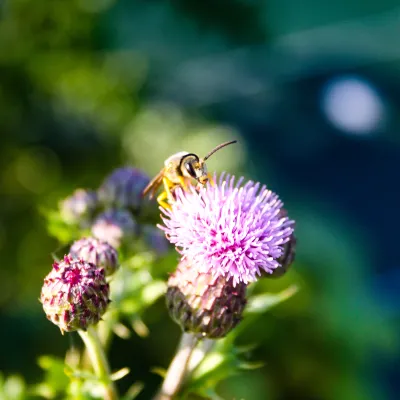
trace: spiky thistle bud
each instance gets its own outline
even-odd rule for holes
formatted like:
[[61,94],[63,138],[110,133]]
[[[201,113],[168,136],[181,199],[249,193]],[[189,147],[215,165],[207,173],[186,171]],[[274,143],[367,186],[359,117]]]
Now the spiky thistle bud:
[[106,177],[98,191],[99,199],[106,207],[121,208],[127,208],[135,210],[139,209],[142,203],[143,199],[142,193],[144,189],[150,181],[149,177],[139,169],[131,167],[123,167],[114,170],[111,174]]
[[40,299],[47,318],[52,322],[59,327],[62,333],[80,330],[86,330],[89,325],[95,324],[99,321],[106,310],[109,302],[109,286],[105,279],[104,269],[98,268],[93,264],[86,262],[81,259],[77,260],[65,255],[64,259],[59,262],[54,263],[52,269],[49,274],[45,277]]
[[67,223],[85,225],[93,216],[94,211],[97,207],[98,203],[97,195],[94,191],[82,189],[78,189],[73,192],[73,194],[61,201],[59,205],[60,211],[62,217]]
[[130,212],[122,209],[116,210],[108,210],[98,215],[91,228],[92,233],[95,238],[108,242],[115,248],[119,248],[123,242],[126,242],[135,236],[137,232],[137,226]]
[[99,268],[103,268],[106,276],[110,276],[116,271],[119,266],[117,251],[107,242],[90,237],[86,237],[76,241],[71,246],[69,254],[72,258],[82,259],[87,262],[95,264]]
[[169,312],[174,321],[180,325],[183,331],[196,334],[200,337],[206,337],[212,339],[220,338],[225,336],[240,322],[246,303],[246,286],[242,281],[234,286],[232,278],[228,278],[220,275],[213,275],[209,272],[201,272],[185,261],[181,261],[176,270],[169,278],[166,299]]

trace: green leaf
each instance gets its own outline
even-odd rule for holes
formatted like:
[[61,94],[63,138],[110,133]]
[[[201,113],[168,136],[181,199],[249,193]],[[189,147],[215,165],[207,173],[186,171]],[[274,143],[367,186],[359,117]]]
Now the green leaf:
[[[140,315],[149,307],[156,302],[159,298],[165,294],[166,290],[166,283],[161,280],[154,280],[149,271],[149,268],[143,269],[133,269],[129,267],[124,263],[115,275],[110,283],[110,287],[113,302],[112,307],[116,308],[132,322],[140,318]],[[138,258],[142,257],[137,255],[135,263],[139,263]],[[146,329],[142,332],[145,336]],[[133,256],[130,260],[132,263]]]
[[155,302],[162,296],[166,293],[167,287],[167,286],[166,282],[159,280],[155,280],[143,287],[140,298],[141,302],[143,306],[147,307],[151,305]]
[[241,359],[242,356],[254,349],[255,345],[251,344],[244,346],[237,347],[234,342],[238,335],[242,332],[244,327],[249,327],[258,316],[291,297],[298,291],[297,285],[293,285],[276,294],[268,293],[264,293],[256,295],[250,295],[245,313],[244,321],[224,338],[214,341],[208,349],[208,352],[201,363],[195,368],[189,381],[183,389],[185,394],[193,393],[210,398],[217,398],[216,389],[218,383],[245,370],[257,369],[263,366],[263,363],[255,361],[251,362]]
[[166,369],[165,369],[161,367],[153,367],[152,369],[151,367],[151,372],[157,375],[158,375],[164,379],[166,375],[167,372]]
[[111,377],[110,377],[112,381],[116,381],[121,379],[128,375],[130,372],[129,368],[125,367],[111,374]]
[[124,261],[124,267],[129,268],[134,270],[137,269],[141,269],[146,268],[151,264],[154,262],[155,258],[154,254],[151,252],[140,252],[136,254],[129,258]]
[[150,332],[149,333],[149,329],[147,326],[143,321],[138,315],[134,315],[132,318],[132,323],[131,321],[132,328],[138,336],[144,338],[148,336]]
[[249,298],[248,303],[246,307],[244,315],[255,314],[261,314],[265,312],[271,308],[287,300],[297,293],[299,289],[296,285],[292,285],[278,293],[265,293],[253,296]]
[[190,379],[183,389],[184,393],[195,393],[201,396],[205,396],[209,398],[210,393],[214,393],[216,396],[215,389],[219,382],[239,372],[241,366],[241,362],[237,356],[237,352],[234,350],[234,346],[230,343],[228,347],[223,346],[219,346],[220,342],[226,341],[225,339],[221,339],[215,342],[215,346],[205,357],[199,366],[194,370]]
[[40,211],[47,221],[47,229],[49,234],[63,244],[66,244],[76,239],[82,235],[82,233],[78,226],[66,223],[62,218],[60,214],[57,210],[49,210],[41,209]]
[[49,356],[41,356],[38,360],[39,365],[45,372],[45,377],[44,382],[47,387],[57,392],[61,391],[65,391],[69,383],[69,379],[68,375],[70,368],[64,364],[64,360],[55,357]]
[[123,400],[132,400],[134,399],[140,394],[144,387],[144,384],[141,382],[135,382],[128,390],[125,395],[120,399]]
[[18,375],[11,375],[6,378],[2,378],[0,382],[0,398],[6,400],[21,400],[26,398],[26,385],[22,377]]

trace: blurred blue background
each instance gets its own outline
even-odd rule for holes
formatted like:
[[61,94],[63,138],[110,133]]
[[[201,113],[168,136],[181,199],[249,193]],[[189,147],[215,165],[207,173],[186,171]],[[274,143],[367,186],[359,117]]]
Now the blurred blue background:
[[[41,371],[35,362],[40,353],[63,355],[71,342],[46,320],[38,299],[43,279],[52,264],[51,254],[58,245],[48,234],[38,207],[53,207],[77,187],[97,187],[112,168],[127,164],[138,166],[150,174],[156,174],[167,156],[182,149],[202,155],[222,141],[237,138],[240,143],[215,155],[208,163],[210,170],[227,171],[262,181],[280,194],[292,218],[297,220],[298,251],[295,266],[282,279],[265,283],[274,291],[296,281],[302,289],[295,297],[265,315],[244,337],[244,343],[259,343],[253,359],[265,361],[265,366],[220,384],[222,398],[254,400],[273,399],[340,400],[397,399],[399,388],[400,265],[397,254],[400,194],[399,187],[400,129],[400,8],[397,0],[324,2],[285,0],[177,0],[173,1],[103,0],[12,0],[0,2],[0,255],[0,368],[5,374],[22,373],[29,383],[40,379]],[[128,344],[117,338],[112,347],[111,362],[115,367],[130,366],[133,376],[147,384],[139,399],[148,398],[161,379],[150,371],[153,366],[169,364],[180,330],[167,316],[162,300],[144,316],[152,334],[146,339],[133,336]]]

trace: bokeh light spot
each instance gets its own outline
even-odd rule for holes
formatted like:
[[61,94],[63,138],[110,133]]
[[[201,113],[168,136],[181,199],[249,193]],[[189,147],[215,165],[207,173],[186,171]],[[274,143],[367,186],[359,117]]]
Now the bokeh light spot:
[[364,79],[354,76],[343,76],[328,82],[323,89],[321,106],[328,120],[337,128],[346,133],[364,135],[374,133],[381,128],[386,118],[385,107],[381,97],[373,85]]
[[128,159],[133,164],[138,165],[150,174],[157,174],[164,165],[164,160],[176,152],[183,151],[193,152],[201,157],[206,155],[210,150],[219,144],[231,140],[238,139],[239,143],[221,151],[214,155],[208,162],[210,172],[217,171],[229,171],[233,173],[245,164],[247,158],[247,154],[244,142],[237,131],[231,127],[212,124],[196,118],[185,117],[180,109],[172,105],[159,105],[145,109],[135,117],[132,123],[128,125],[123,137],[124,158]]
[[37,194],[41,193],[48,189],[56,182],[59,177],[60,171],[58,160],[55,154],[47,148],[33,148],[32,149],[28,149],[20,154],[15,161],[14,169],[16,178],[19,184],[25,189]]

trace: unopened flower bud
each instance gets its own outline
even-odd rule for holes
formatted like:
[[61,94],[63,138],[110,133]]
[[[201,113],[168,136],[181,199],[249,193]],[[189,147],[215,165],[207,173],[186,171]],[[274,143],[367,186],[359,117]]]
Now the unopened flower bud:
[[80,260],[73,259],[66,255],[63,260],[58,263],[53,263],[53,268],[44,280],[40,300],[46,315],[48,319],[59,327],[62,333],[80,330],[86,330],[88,326],[98,323],[107,308],[109,301],[109,286],[105,279],[105,274],[103,269],[97,267],[93,264]]
[[73,258],[82,259],[87,262],[95,264],[99,268],[103,268],[106,276],[110,276],[116,271],[119,266],[117,251],[107,242],[91,237],[83,238],[74,242],[70,249],[69,255]]
[[183,331],[192,333],[212,339],[220,338],[226,336],[241,320],[246,303],[246,286],[243,282],[239,282],[234,286],[233,279],[218,275],[212,276],[211,272],[201,273],[198,269],[183,261],[182,260],[174,274],[171,275],[168,281],[168,288],[166,298],[168,309],[173,320],[179,324]]
[[142,232],[144,243],[158,255],[161,256],[168,252],[170,245],[162,231],[156,227],[151,225],[144,225],[142,228]]
[[142,193],[144,189],[150,181],[149,177],[139,169],[131,167],[123,167],[115,170],[109,175],[105,179],[98,191],[99,199],[106,207],[121,208],[129,208],[135,210],[139,209],[143,200]]
[[94,191],[82,189],[76,189],[73,194],[60,202],[60,212],[62,217],[67,223],[85,225],[86,221],[91,219],[96,208],[98,203],[97,199],[97,195]]
[[93,236],[96,238],[107,242],[115,248],[119,248],[123,242],[127,242],[135,236],[137,232],[137,226],[130,212],[126,210],[119,209],[117,210],[108,210],[99,215],[94,222],[91,228]]

